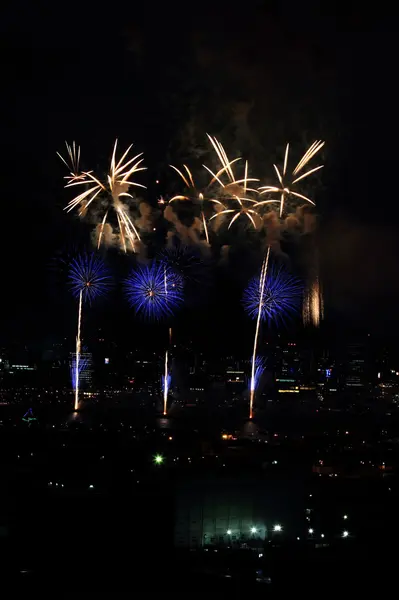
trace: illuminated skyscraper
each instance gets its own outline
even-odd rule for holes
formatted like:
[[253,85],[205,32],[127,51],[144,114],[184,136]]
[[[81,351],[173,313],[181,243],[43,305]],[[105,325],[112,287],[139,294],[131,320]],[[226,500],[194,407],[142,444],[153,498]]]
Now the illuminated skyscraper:
[[[92,352],[82,352],[80,355],[80,362],[84,365],[80,373],[79,378],[79,385],[81,389],[87,390],[91,388],[92,384],[93,365]],[[75,364],[76,359],[76,353],[70,353],[70,367]]]

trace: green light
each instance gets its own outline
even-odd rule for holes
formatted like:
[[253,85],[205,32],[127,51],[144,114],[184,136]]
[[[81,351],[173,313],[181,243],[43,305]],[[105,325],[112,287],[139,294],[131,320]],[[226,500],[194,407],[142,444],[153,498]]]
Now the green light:
[[154,457],[154,463],[157,465],[161,465],[164,461],[164,457],[162,455],[158,454],[157,453]]

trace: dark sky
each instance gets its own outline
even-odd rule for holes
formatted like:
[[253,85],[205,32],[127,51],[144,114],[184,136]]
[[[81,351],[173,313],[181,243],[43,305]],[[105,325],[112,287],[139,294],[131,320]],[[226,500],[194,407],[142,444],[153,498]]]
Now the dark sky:
[[[166,164],[186,159],[195,165],[203,158],[205,130],[221,138],[224,144],[248,158],[258,174],[280,158],[286,140],[301,148],[318,138],[326,139],[325,170],[315,197],[321,217],[320,242],[330,322],[365,326],[379,332],[396,332],[398,292],[396,271],[399,209],[394,185],[397,159],[397,102],[395,93],[397,25],[383,10],[368,13],[363,4],[347,5],[342,15],[329,14],[316,3],[247,1],[240,6],[227,3],[169,4],[157,9],[153,3],[134,10],[90,10],[71,5],[15,3],[1,16],[2,58],[2,230],[1,243],[3,293],[0,335],[5,339],[39,338],[68,331],[74,307],[49,266],[57,254],[89,239],[87,228],[62,210],[69,196],[61,187],[64,172],[55,155],[65,140],[78,139],[89,165],[105,164],[116,136],[124,145],[132,142],[146,154],[148,201],[155,202],[153,181],[158,177],[166,193],[170,182]],[[231,282],[232,297],[225,299],[220,289],[213,304],[191,313],[190,319],[220,311],[225,314],[225,324],[236,315],[236,281]]]

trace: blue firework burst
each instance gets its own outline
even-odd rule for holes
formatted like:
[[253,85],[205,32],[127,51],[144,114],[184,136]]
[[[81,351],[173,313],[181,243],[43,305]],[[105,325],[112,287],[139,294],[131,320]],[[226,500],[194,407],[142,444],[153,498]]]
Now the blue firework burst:
[[300,305],[302,293],[302,286],[300,281],[281,266],[269,265],[264,286],[263,294],[262,296],[261,281],[259,276],[253,278],[249,283],[243,295],[243,304],[247,313],[251,318],[256,319],[258,315],[259,305],[261,300],[261,319],[270,323],[281,324],[298,311]]
[[166,264],[171,271],[184,282],[190,282],[196,284],[203,283],[205,268],[204,260],[199,249],[194,246],[190,246],[180,243],[165,247],[160,254],[160,259],[163,264]]
[[153,263],[151,266],[141,267],[133,271],[125,281],[125,290],[127,298],[131,306],[135,309],[136,313],[144,318],[158,320],[172,316],[182,303],[183,299],[182,287],[174,274],[166,265]]
[[69,265],[69,280],[73,294],[78,297],[82,291],[82,299],[90,303],[97,297],[105,294],[111,283],[111,276],[103,260],[99,256],[94,253],[83,253],[72,259]]

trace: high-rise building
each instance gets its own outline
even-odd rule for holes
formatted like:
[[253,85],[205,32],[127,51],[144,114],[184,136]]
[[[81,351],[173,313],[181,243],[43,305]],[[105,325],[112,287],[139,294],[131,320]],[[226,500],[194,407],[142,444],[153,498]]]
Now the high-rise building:
[[368,356],[367,345],[362,342],[352,342],[347,345],[344,362],[344,386],[347,388],[361,389],[366,387],[368,383]]
[[[79,356],[79,388],[87,390],[91,388],[92,384],[93,365],[92,352],[82,352]],[[75,364],[76,366],[76,353],[70,353],[70,365],[72,371]],[[72,372],[72,378],[74,375]]]

